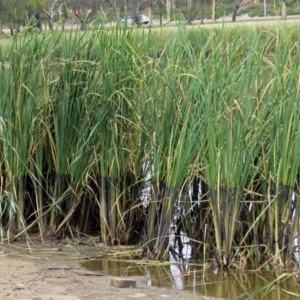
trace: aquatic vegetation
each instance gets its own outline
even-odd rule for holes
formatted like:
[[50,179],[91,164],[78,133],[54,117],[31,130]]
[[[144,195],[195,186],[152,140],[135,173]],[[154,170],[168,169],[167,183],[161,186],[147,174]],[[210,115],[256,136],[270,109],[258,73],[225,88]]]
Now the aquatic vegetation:
[[54,31],[13,37],[0,51],[0,173],[0,226],[2,239],[11,240],[25,233],[39,232],[42,236],[49,234],[74,236],[81,233],[98,232],[105,244],[140,244],[148,258],[164,260],[172,247],[169,236],[174,235],[180,247],[180,235],[185,232],[193,246],[191,255],[204,261],[214,261],[219,268],[234,266],[245,269],[248,262],[265,260],[288,267],[297,265],[298,248],[295,241],[299,236],[299,165],[300,161],[299,94],[299,70],[298,27],[273,27],[275,28],[191,29],[181,27],[171,31],[98,28],[94,31],[65,33]]

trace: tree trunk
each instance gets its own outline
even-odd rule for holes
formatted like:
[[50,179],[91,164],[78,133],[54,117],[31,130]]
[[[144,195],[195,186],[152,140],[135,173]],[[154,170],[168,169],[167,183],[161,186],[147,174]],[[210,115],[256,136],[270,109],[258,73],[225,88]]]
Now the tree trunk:
[[169,23],[171,20],[171,0],[167,0],[166,2],[166,6],[167,20]]
[[283,1],[281,7],[281,11],[282,19],[284,19],[285,21],[286,17],[286,6],[284,2]]
[[85,31],[87,27],[89,18],[89,14],[88,12],[84,15],[83,16],[81,11],[81,14],[79,13],[75,10],[74,9],[74,14],[78,19],[80,22],[80,30]]
[[238,4],[236,4],[233,12],[232,18],[232,22],[236,22],[236,19],[239,8],[240,10],[240,5]]
[[191,24],[192,20],[192,10],[191,12],[192,8],[192,5],[191,0],[188,0],[187,5],[187,23],[190,24]]
[[[120,24],[121,19],[120,16],[120,8],[118,7],[117,6],[116,11],[117,24]],[[125,15],[127,18],[127,10],[125,10]]]
[[215,23],[216,23],[216,12],[217,0],[212,0],[212,22]]
[[147,3],[148,17],[149,15],[150,25],[152,22],[152,4],[151,0],[148,0]]
[[51,15],[49,14],[47,14],[47,21],[49,30],[52,30],[53,29],[53,25]]
[[160,0],[159,5],[159,12],[160,26],[162,26],[163,16],[162,3]]
[[92,8],[91,17],[92,20],[95,20],[97,15],[96,16],[97,11],[96,6],[96,0],[94,0]]
[[187,1],[187,5],[188,9],[191,9],[192,3],[192,2],[193,1],[189,0]]

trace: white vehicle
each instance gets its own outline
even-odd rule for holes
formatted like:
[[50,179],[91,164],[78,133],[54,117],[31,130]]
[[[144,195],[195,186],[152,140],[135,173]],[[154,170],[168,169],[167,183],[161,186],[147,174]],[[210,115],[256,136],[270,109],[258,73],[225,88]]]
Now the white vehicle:
[[145,25],[149,23],[149,21],[150,21],[148,16],[143,14],[136,14],[138,15],[127,16],[127,18],[122,19],[121,22],[123,24],[132,25],[137,24],[145,24]]

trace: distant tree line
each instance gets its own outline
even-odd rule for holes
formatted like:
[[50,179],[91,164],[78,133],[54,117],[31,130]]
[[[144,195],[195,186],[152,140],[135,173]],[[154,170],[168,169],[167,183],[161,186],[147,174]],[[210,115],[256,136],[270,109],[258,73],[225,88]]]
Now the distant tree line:
[[[30,24],[39,30],[41,30],[42,21],[46,23],[51,30],[54,22],[59,22],[63,25],[64,21],[72,16],[78,19],[83,30],[90,21],[98,18],[100,14],[106,13],[107,17],[118,22],[126,15],[131,14],[137,14],[142,12],[148,14],[151,20],[153,15],[161,21],[165,17],[169,22],[174,14],[178,18],[182,17],[189,22],[195,19],[203,19],[209,8],[211,19],[216,22],[216,10],[218,5],[222,3],[232,5],[232,20],[235,21],[237,13],[242,6],[246,4],[259,4],[260,0],[21,0],[0,0],[0,20],[2,25],[9,26],[12,32],[19,29],[23,24]],[[278,4],[283,2],[288,6],[296,0],[284,0],[286,1],[275,0]]]

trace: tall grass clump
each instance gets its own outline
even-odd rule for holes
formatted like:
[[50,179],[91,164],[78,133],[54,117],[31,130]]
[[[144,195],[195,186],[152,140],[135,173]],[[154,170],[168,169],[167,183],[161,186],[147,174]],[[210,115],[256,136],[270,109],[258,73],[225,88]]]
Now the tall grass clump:
[[205,261],[215,262],[217,267],[244,266],[251,261],[268,261],[285,266],[298,265],[296,239],[299,235],[299,117],[299,50],[296,42],[299,37],[296,28],[276,28],[196,29],[180,28],[169,30],[115,28],[109,31],[102,26],[90,32],[44,32],[37,35],[29,32],[15,36],[0,50],[0,172],[0,237],[9,240],[24,234],[78,236],[82,233],[97,233],[105,244],[141,243],[145,256],[156,259],[167,259],[169,251],[184,248],[180,237],[186,234],[192,245],[192,257]]
[[[222,45],[217,45],[204,67],[203,73],[208,75],[203,78],[202,100],[205,110],[204,120],[206,131],[206,135],[202,150],[204,155],[203,164],[203,173],[208,186],[212,212],[216,244],[215,252],[218,264],[226,266],[230,264],[233,254],[233,246],[239,225],[242,206],[242,200],[246,200],[248,196],[247,192],[252,190],[255,173],[254,163],[257,155],[260,136],[258,122],[254,114],[255,106],[255,96],[251,91],[251,87],[255,85],[256,76],[259,72],[261,58],[257,51],[257,38],[254,33],[253,42],[249,44],[233,41],[228,45],[231,49],[222,49]],[[250,53],[246,50],[251,49]]]
[[299,57],[297,46],[293,41],[278,43],[274,53],[265,61],[270,67],[272,79],[269,83],[268,95],[265,96],[265,106],[264,104],[266,129],[265,134],[267,141],[265,145],[266,154],[264,154],[265,166],[264,175],[268,185],[268,190],[267,197],[270,205],[267,216],[269,225],[268,232],[268,249],[275,251],[275,260],[289,265],[293,259],[293,256],[296,249],[295,240],[299,233],[299,223],[298,190],[299,150],[299,126],[296,121],[299,117],[299,106],[297,102],[299,91],[298,63]]

